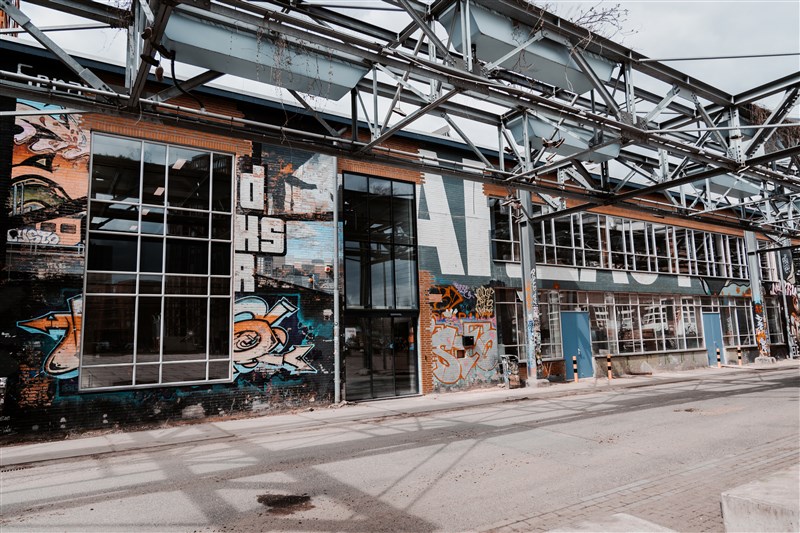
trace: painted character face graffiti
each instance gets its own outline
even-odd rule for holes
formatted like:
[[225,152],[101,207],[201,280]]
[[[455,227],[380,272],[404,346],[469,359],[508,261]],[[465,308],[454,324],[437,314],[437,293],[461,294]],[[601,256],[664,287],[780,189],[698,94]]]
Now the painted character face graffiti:
[[234,327],[234,362],[236,370],[243,373],[250,372],[259,367],[274,371],[282,369],[287,370],[290,374],[313,373],[318,371],[303,358],[313,349],[314,345],[296,345],[289,347],[289,333],[285,328],[280,326],[281,322],[297,313],[298,308],[284,297],[271,307],[262,299],[253,295],[237,300],[235,304],[236,315]]

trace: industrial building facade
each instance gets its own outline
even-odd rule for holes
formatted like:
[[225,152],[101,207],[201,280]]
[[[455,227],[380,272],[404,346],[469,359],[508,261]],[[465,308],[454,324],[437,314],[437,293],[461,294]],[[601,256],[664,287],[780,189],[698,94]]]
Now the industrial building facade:
[[[80,114],[46,103],[0,97],[1,110],[16,112],[0,118],[0,178],[5,222],[2,227],[3,269],[0,287],[0,373],[3,379],[3,433],[50,432],[179,419],[200,412],[206,416],[277,411],[333,402],[338,366],[344,400],[365,400],[503,383],[503,354],[525,359],[525,328],[520,261],[519,211],[504,200],[514,191],[495,185],[333,156],[158,123],[95,113]],[[605,372],[594,360],[611,354],[616,374],[692,368],[715,363],[714,349],[720,348],[724,362],[734,361],[739,347],[749,361],[766,346],[774,356],[796,356],[800,318],[791,250],[759,254],[764,314],[754,313],[746,242],[742,231],[608,208],[535,222],[541,354],[539,378],[572,379],[572,367],[563,363],[579,353],[578,372],[583,377]],[[271,104],[228,94],[205,94],[205,106],[232,115],[280,122],[288,112]],[[475,155],[450,141],[404,135],[389,142],[405,152],[459,161]],[[18,53],[12,71],[33,63],[47,69],[48,60]],[[536,204],[534,216],[549,208]]]

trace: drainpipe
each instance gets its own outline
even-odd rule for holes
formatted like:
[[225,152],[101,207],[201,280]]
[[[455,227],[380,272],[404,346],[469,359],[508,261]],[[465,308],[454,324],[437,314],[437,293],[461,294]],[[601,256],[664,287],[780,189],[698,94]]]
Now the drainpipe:
[[336,170],[338,167],[338,158],[334,158],[333,185],[333,218],[334,240],[333,268],[334,281],[333,302],[334,306],[333,325],[334,369],[334,403],[337,404],[341,402],[341,364],[340,341],[340,279],[339,272],[340,266],[339,253],[339,200],[338,175]]

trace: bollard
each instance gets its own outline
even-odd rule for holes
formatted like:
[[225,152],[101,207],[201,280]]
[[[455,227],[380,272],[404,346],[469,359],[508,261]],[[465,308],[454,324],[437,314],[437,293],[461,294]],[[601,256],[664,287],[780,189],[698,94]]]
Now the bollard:
[[742,366],[742,351],[741,346],[737,346],[737,352],[738,366]]
[[717,364],[718,368],[721,368],[721,357],[720,348],[716,348]]
[[612,380],[612,366],[611,353],[607,354],[607,364],[608,380]]
[[578,381],[578,369],[577,356],[573,356],[572,361],[573,359],[573,378],[575,383],[579,382]]

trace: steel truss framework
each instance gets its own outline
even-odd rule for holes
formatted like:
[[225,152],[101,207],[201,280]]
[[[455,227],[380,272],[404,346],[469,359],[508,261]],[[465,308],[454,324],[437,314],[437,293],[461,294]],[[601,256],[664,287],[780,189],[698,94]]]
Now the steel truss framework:
[[[112,88],[52,41],[10,0],[0,0],[0,8],[69,68],[85,85],[78,93],[73,85],[6,71],[0,72],[2,93],[53,102],[78,111],[150,117],[168,123],[260,141],[285,142],[316,151],[494,183],[537,194],[552,208],[536,220],[616,204],[624,208],[764,232],[777,238],[800,237],[800,149],[795,136],[780,136],[800,96],[800,72],[732,95],[520,0],[374,0],[391,10],[392,20],[407,19],[402,31],[390,31],[350,15],[348,11],[295,0],[252,2],[231,0],[133,0],[129,10],[90,0],[27,0],[105,26],[127,29],[128,39],[125,86]],[[288,44],[325,55],[336,65],[353,66],[366,72],[350,91],[350,131],[336,128],[317,111],[324,94],[311,98],[290,87],[289,93],[324,128],[324,134],[207,112],[199,100],[196,108],[171,104],[169,100],[219,78],[225,69],[211,69],[153,95],[145,85],[162,61],[181,61],[164,36],[171,19],[184,15],[279,48]],[[476,162],[453,161],[399,151],[384,145],[393,135],[424,119],[438,121],[475,154]],[[571,66],[587,81],[589,89],[580,94],[541,81],[531,69],[520,68],[528,46],[544,39],[564,44]],[[477,10],[488,11],[527,32],[501,57],[486,57],[467,25]],[[534,137],[530,117],[561,131],[590,132],[583,148],[556,154],[563,139]],[[782,98],[766,119],[755,120],[752,104],[775,94]],[[599,57],[612,67],[608,77],[594,72],[592,57]],[[603,150],[617,146],[613,157],[602,156]],[[366,122],[369,139],[357,135]],[[319,76],[337,78],[336,71]],[[565,198],[578,201],[568,208]]]

